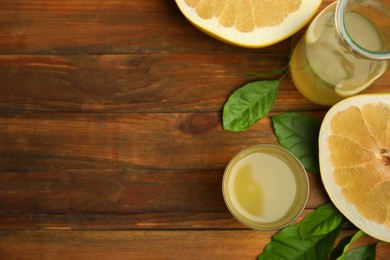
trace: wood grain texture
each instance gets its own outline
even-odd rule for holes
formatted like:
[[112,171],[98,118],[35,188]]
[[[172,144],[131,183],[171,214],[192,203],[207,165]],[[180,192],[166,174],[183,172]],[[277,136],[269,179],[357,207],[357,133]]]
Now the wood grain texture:
[[[164,170],[82,170],[5,172],[0,175],[0,228],[30,228],[36,225],[41,228],[76,228],[123,229],[149,228],[160,229],[172,228],[176,229],[181,228],[203,229],[244,228],[228,212],[223,200],[221,188],[223,169],[219,170]],[[326,202],[327,198],[319,176],[309,173],[311,192],[306,208],[313,209]]]
[[[221,125],[221,113],[140,113],[124,114],[120,113],[106,114],[82,113],[26,112],[9,111],[1,114],[0,121],[0,169],[5,170],[52,169],[85,169],[92,168],[115,169],[133,168],[138,169],[223,169],[234,155],[242,149],[255,144],[278,144],[272,125],[273,112],[261,120],[248,131],[234,132],[224,130]],[[323,118],[323,112],[314,112],[309,114],[319,118]]]
[[[284,66],[287,62],[287,54],[262,53],[254,55],[242,54],[225,54],[222,60],[218,54],[160,54],[104,55],[53,56],[37,55],[0,55],[0,76],[1,80],[0,95],[0,109],[23,109],[45,111],[125,112],[143,112],[198,111],[203,112],[220,111],[231,93],[247,83],[262,79],[258,77],[247,77],[244,73],[271,71]],[[308,101],[295,89],[290,77],[282,82],[277,99],[273,108],[274,111],[315,110],[325,109]],[[385,92],[389,90],[390,73],[387,73],[364,93]]]
[[[40,213],[57,214],[63,213],[84,214],[120,214],[158,212],[175,212],[179,211],[190,212],[213,211],[218,212],[227,211],[223,201],[221,189],[222,184],[223,170],[184,170],[180,171],[126,170],[117,171],[87,170],[71,170],[66,171],[30,172],[7,172],[0,175],[0,212]],[[319,194],[312,193],[307,204],[307,208],[315,208],[325,202],[324,190],[321,184],[320,176],[313,174],[309,174],[311,189]]]
[[6,0],[2,0],[0,4],[0,54],[63,54],[150,53],[194,52],[194,43],[196,43],[196,52],[229,53],[227,52],[254,54],[261,52],[282,52],[288,50],[288,40],[277,46],[260,49],[245,49],[224,44],[204,34],[189,23],[181,13],[173,0],[123,1],[124,0],[106,1],[82,0],[58,1]]
[[[98,258],[119,259],[242,259],[253,259],[262,252],[264,245],[269,242],[271,236],[276,232],[262,232],[246,230],[200,231],[174,231],[117,231],[113,232],[91,231],[0,231],[0,258],[5,259],[51,259],[59,256],[63,259],[94,259]],[[378,247],[376,260],[383,260],[388,259],[387,253],[390,248],[390,244],[380,243]],[[369,239],[363,242],[373,242]],[[345,235],[352,232],[345,232]]]
[[239,132],[231,132],[223,130],[221,126],[221,113],[168,113],[100,114],[20,112],[3,112],[0,121],[0,153],[1,157],[0,168],[4,170],[47,169],[61,168],[66,169],[99,168],[131,168],[170,169],[223,168],[234,154],[243,148],[258,143],[267,143],[276,144],[277,140],[273,132],[270,117],[264,118],[249,131]]
[[[160,212],[154,211],[143,213],[141,212],[117,214],[110,213],[100,214],[83,213],[77,214],[68,212],[55,214],[51,213],[47,214],[43,213],[29,213],[13,212],[0,214],[0,229],[3,230],[105,230],[109,231],[122,230],[152,230],[156,231],[173,230],[186,230],[190,232],[194,230],[250,230],[239,222],[225,209],[221,212],[211,211],[203,211],[192,212],[182,211]],[[306,209],[298,218],[296,222],[300,221],[308,214],[314,210]]]
[[[196,43],[196,52],[213,53],[242,53],[253,54],[265,52],[269,53],[288,52],[288,41],[265,48],[259,49],[245,49],[228,45],[215,40],[191,25],[181,13],[173,0],[123,1],[124,0],[106,1],[82,0],[71,0],[67,2],[42,0],[38,1],[26,0],[2,0],[0,4],[0,54],[72,54],[141,53],[194,52],[194,43]],[[335,0],[324,0],[321,9]]]
[[[21,1],[3,0],[0,5],[0,15],[4,20],[0,41],[0,53],[6,54],[17,53],[25,54],[32,53],[51,54],[56,53],[65,54],[130,53],[154,53],[177,52],[194,52],[194,42],[198,43],[196,52],[246,52],[240,48],[229,46],[213,39],[196,29],[188,22],[180,12],[173,0],[165,1],[155,0],[141,1],[127,1],[123,0],[109,1],[78,0],[66,1],[47,1],[43,0],[37,1],[25,0]],[[265,52],[266,48],[256,50],[246,50],[247,53]],[[278,48],[273,47],[275,52]],[[284,45],[285,49],[289,46]]]
[[[243,85],[262,78],[245,76],[245,72],[268,72],[286,65],[290,44],[289,39],[263,49],[245,49],[221,43],[195,28],[180,12],[173,0],[113,1],[79,0],[60,1],[52,0],[0,0],[0,259],[254,259],[260,253],[275,232],[259,232],[250,230],[234,219],[225,206],[221,190],[221,184],[224,168],[233,155],[245,147],[259,143],[277,144],[270,117],[281,113],[295,111],[307,113],[322,119],[328,108],[310,103],[298,93],[289,76],[283,80],[272,112],[248,131],[236,133],[222,130],[221,118],[223,106],[230,94]],[[311,190],[308,203],[298,222],[328,199],[319,176],[308,172]],[[390,73],[388,72],[365,93],[389,92]],[[389,244],[378,243],[377,259],[388,259],[390,252]],[[343,235],[357,231],[352,227],[346,226]],[[334,0],[324,0],[321,9]],[[304,29],[296,35],[302,36]]]
[[[0,75],[4,87],[0,88],[0,108],[46,110],[75,111],[127,112],[148,111],[220,111],[230,94],[239,87],[258,78],[245,76],[245,72],[271,70],[284,66],[287,62],[286,56],[282,54],[277,56],[268,54],[250,55],[241,54],[227,55],[221,60],[214,54],[136,54],[132,55],[54,56],[44,56],[40,55],[26,56],[0,55]],[[298,100],[304,100],[296,90],[285,84],[282,91],[296,97],[291,99],[297,107]],[[281,109],[289,104],[280,104],[290,97],[285,97],[277,106]]]
[[[13,231],[9,232],[0,232],[0,258],[12,259],[13,255],[19,255],[18,250],[23,250],[26,258],[30,257],[34,259],[42,258],[47,259],[60,255],[66,259],[116,258],[121,259],[254,259],[262,250],[262,244],[269,239],[271,232],[231,231],[194,231],[190,232],[176,231],[165,231],[161,232],[151,231],[137,231],[105,232],[94,231],[80,232],[69,231],[65,232],[49,231]],[[15,236],[23,239],[14,239]]]

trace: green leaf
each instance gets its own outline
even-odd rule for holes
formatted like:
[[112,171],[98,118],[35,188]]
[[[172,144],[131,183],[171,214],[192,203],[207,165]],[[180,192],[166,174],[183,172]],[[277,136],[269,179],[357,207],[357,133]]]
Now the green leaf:
[[350,241],[345,245],[342,253],[340,257],[336,258],[339,260],[344,259],[342,258],[346,255],[351,244],[366,234],[364,232],[359,230],[355,235],[351,237]]
[[370,245],[364,246],[357,248],[348,251],[352,243],[353,243],[360,238],[366,234],[363,231],[359,230],[356,234],[348,236],[342,239],[338,244],[336,248],[334,248],[330,255],[330,260],[335,260],[335,259],[339,260],[352,259],[356,260],[365,259],[375,259],[376,252],[376,243]]
[[340,240],[338,244],[332,251],[330,255],[330,260],[335,260],[344,253],[343,252],[343,251],[346,245],[349,244],[350,240],[352,239],[353,235],[349,235]]
[[306,239],[313,236],[321,235],[326,234],[336,229],[345,223],[345,219],[343,215],[338,211],[332,203],[329,202],[319,207],[309,214],[303,219],[301,223],[299,232],[302,239]]
[[271,241],[264,249],[263,253],[258,256],[258,260],[268,260],[279,259],[298,260],[306,259],[310,260],[315,259],[326,259],[333,246],[334,242],[340,233],[341,227],[334,230],[329,233],[323,235],[313,236],[306,239],[302,239],[299,234],[300,224],[297,224],[290,226],[283,229],[273,236]]
[[346,260],[374,260],[376,256],[376,247],[377,243],[375,243],[368,245],[359,247],[351,250],[348,252],[341,258],[339,259]]
[[301,162],[306,169],[314,173],[319,174],[318,145],[319,130],[321,125],[321,121],[309,115],[293,112],[283,114],[274,116],[272,118],[274,130],[280,144],[294,154]]
[[246,84],[231,95],[225,105],[223,111],[223,125],[224,129],[232,131],[239,131],[246,130],[262,118],[269,113],[276,99],[281,80],[271,80],[269,81],[258,81]]

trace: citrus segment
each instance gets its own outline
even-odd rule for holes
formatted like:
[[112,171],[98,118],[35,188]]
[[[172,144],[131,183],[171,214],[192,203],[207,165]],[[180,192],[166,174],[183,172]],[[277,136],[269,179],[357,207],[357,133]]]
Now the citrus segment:
[[[361,201],[360,210],[367,218],[371,218],[374,221],[378,223],[384,223],[389,229],[390,227],[389,222],[386,222],[387,214],[387,209],[389,205],[389,201],[388,199],[390,195],[390,181],[384,181],[372,187],[372,189],[363,197],[366,199]],[[373,200],[377,203],[372,203]]]
[[364,148],[362,148],[360,144],[354,142],[347,138],[336,135],[329,136],[328,144],[328,148],[332,151],[329,158],[334,167],[338,168],[341,167],[354,167],[376,159],[374,153]]
[[247,47],[262,47],[267,46],[282,40],[292,35],[304,26],[315,13],[320,6],[321,0],[291,0],[287,1],[283,0],[175,0],[178,6],[187,19],[200,29],[213,36],[226,42],[237,45]]
[[363,111],[365,120],[369,129],[373,136],[375,136],[377,141],[378,145],[383,147],[390,142],[390,131],[387,130],[390,129],[390,120],[389,122],[390,114],[390,107],[383,104],[379,104],[375,105],[371,104],[367,104]]
[[[336,184],[343,188],[343,194],[349,202],[356,204],[361,203],[360,199],[364,197],[371,188],[372,187],[381,181],[380,177],[369,173],[367,169],[363,167],[355,167],[357,168],[345,169],[336,169],[334,173],[334,177]],[[368,185],[359,185],[362,183],[366,183]],[[353,178],[350,177],[353,176]]]
[[[347,109],[336,114],[333,119],[331,123],[331,128],[332,132],[338,136],[342,136],[350,140],[365,149],[374,150],[378,149],[378,146],[369,129],[368,126],[366,126],[364,117],[361,110],[356,107],[351,107]],[[361,126],[361,128],[357,128],[354,126]]]
[[338,209],[354,224],[369,235],[385,241],[390,242],[390,94],[383,94],[379,95],[361,95],[346,99],[333,106],[327,113],[321,126],[319,140],[320,170],[324,185],[331,199]]

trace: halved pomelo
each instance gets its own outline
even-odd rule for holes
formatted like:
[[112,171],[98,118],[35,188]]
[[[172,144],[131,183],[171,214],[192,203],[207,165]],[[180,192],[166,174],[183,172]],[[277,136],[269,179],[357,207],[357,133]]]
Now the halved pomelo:
[[321,176],[326,190],[335,206],[355,225],[363,231],[371,236],[390,243],[390,93],[385,94],[359,95],[341,101],[332,107],[326,115],[321,126],[319,137],[319,155]]
[[212,36],[225,42],[244,47],[264,47],[278,42],[287,38],[292,35],[304,26],[312,17],[316,12],[323,0],[216,0],[176,0],[178,7],[187,19],[198,28]]

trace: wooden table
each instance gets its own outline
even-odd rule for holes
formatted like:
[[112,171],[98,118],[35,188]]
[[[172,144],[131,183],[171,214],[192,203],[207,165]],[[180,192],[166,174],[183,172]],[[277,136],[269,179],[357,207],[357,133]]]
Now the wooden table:
[[[278,144],[270,121],[273,115],[291,111],[307,113],[322,118],[327,109],[308,102],[298,93],[289,77],[284,80],[272,112],[248,131],[235,133],[224,131],[221,125],[221,111],[229,95],[239,87],[258,78],[245,76],[245,72],[263,72],[282,67],[287,61],[290,40],[262,49],[244,49],[224,44],[195,29],[182,15],[173,0],[114,0],[110,1],[84,0],[59,1],[55,0],[0,0],[0,259],[255,259],[276,232],[263,232],[250,230],[234,219],[225,206],[221,190],[221,184],[224,168],[233,155],[245,147],[259,143]],[[312,210],[328,200],[319,177],[309,172],[311,192],[306,210],[299,220]],[[366,92],[388,92],[390,87],[390,74],[388,73]],[[390,244],[380,243],[378,247],[378,259],[388,259],[390,255]],[[321,9],[333,1],[327,0],[322,3]]]

